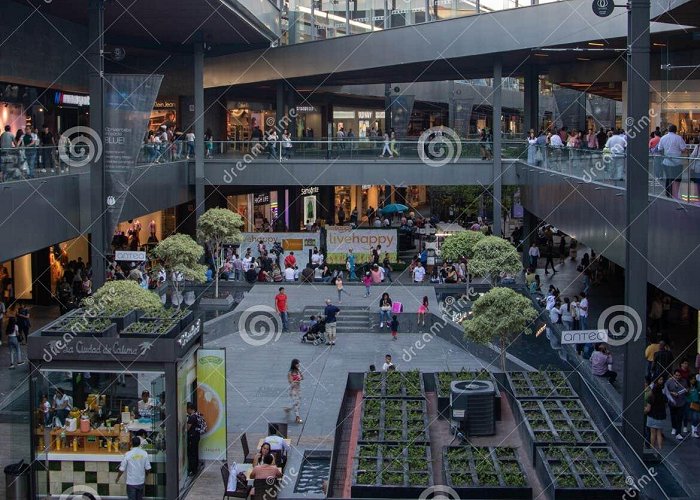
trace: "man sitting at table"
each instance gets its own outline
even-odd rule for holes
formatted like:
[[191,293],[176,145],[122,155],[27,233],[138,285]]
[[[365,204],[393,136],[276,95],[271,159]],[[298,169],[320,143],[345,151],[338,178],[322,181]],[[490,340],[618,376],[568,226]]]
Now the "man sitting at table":
[[[272,484],[272,481],[282,477],[283,475],[281,471],[277,466],[273,465],[273,458],[272,454],[268,454],[263,457],[263,463],[252,468],[250,475],[250,479],[257,480],[255,479],[265,480],[268,485]],[[250,494],[255,498],[255,489],[254,487]]]

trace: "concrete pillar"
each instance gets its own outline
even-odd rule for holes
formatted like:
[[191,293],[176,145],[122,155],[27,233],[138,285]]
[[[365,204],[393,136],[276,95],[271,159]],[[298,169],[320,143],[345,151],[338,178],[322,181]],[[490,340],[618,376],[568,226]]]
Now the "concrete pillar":
[[370,206],[376,210],[379,205],[379,188],[376,186],[371,186],[368,192],[368,209]]
[[359,226],[363,216],[366,206],[365,208],[363,204],[362,187],[362,185],[355,186],[356,198],[356,205],[358,216],[358,226]]
[[194,94],[195,116],[194,124],[195,144],[195,214],[197,218],[204,213],[205,209],[204,168],[204,80],[203,76],[204,58],[204,43],[200,41],[194,43]]
[[524,77],[524,132],[527,133],[532,127],[537,135],[540,127],[539,112],[539,71],[535,65],[527,65]]
[[[92,225],[90,226],[91,236],[90,259],[93,273],[92,280],[94,289],[99,288],[105,281],[106,264],[105,256],[110,250],[110,244],[113,228],[106,229],[107,219],[104,211],[106,204],[106,199],[104,179],[104,163],[101,156],[96,155],[90,170],[90,208]],[[89,17],[88,22],[88,59],[90,63],[89,77],[90,107],[90,127],[97,133],[98,137],[104,137],[103,102],[103,82],[104,60],[102,54],[104,47],[104,0],[90,0],[88,13]]]
[[[275,117],[275,124],[281,123],[285,115],[285,101],[284,82],[281,81],[276,83],[276,94]],[[264,126],[266,131],[272,127]]]
[[493,114],[492,118],[493,126],[493,203],[494,207],[493,212],[493,234],[499,237],[503,231],[501,214],[502,210],[502,179],[501,126],[502,104],[502,65],[501,60],[497,58],[494,63],[493,78]]
[[[625,347],[622,429],[626,440],[641,457],[643,451],[645,422],[644,413],[645,400],[640,397],[640,374],[644,373],[646,363],[644,355],[646,341],[647,293],[648,203],[648,136],[645,132],[628,136],[627,151],[625,256],[625,306],[640,320],[639,331],[635,331],[635,336],[629,335]],[[641,123],[648,118],[650,69],[650,0],[630,0],[628,14],[628,43],[629,51],[627,75],[627,115],[636,124]]]

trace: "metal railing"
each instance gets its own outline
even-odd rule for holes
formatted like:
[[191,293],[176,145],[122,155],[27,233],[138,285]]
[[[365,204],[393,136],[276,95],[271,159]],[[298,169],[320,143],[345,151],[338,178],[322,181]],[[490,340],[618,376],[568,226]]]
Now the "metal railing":
[[[628,166],[626,153],[602,150],[555,148],[548,146],[528,146],[526,163],[547,170],[572,176],[587,182],[595,182],[624,188]],[[657,196],[663,196],[694,204],[700,203],[700,159],[692,156],[667,156],[660,154],[650,154],[647,169],[649,184],[649,194]]]
[[34,178],[52,176],[70,173],[73,158],[78,163],[76,156],[67,152],[63,155],[59,155],[58,146],[28,146],[30,147],[0,148],[0,182],[16,181]]

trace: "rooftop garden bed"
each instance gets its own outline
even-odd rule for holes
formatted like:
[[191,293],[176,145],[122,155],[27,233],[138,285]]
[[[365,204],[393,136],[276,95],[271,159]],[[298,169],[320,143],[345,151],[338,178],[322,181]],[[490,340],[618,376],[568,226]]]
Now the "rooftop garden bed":
[[578,397],[570,383],[565,373],[560,371],[544,371],[540,372],[508,372],[507,376],[516,399],[559,398],[574,398]]

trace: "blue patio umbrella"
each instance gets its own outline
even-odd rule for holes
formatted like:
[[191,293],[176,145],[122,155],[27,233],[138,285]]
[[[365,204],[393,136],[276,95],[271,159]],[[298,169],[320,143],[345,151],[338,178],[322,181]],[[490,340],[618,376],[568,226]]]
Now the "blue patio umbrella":
[[384,206],[381,209],[382,214],[390,214],[402,212],[408,212],[409,208],[402,204],[395,203]]

